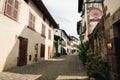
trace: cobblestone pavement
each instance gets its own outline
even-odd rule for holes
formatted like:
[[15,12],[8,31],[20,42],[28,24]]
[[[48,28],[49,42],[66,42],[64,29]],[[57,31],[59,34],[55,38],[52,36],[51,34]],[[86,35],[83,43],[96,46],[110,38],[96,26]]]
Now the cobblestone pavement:
[[56,58],[51,59],[39,62],[34,64],[21,67],[14,68],[9,70],[5,72],[0,73],[0,80],[88,80],[85,78],[87,78],[85,70],[82,64],[77,55],[66,55]]

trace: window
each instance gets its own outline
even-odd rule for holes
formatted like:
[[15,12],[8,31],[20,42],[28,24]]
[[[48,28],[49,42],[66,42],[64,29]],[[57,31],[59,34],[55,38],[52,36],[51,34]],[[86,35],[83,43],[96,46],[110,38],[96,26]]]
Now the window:
[[49,30],[48,33],[49,31],[48,35],[48,39],[51,40],[51,30],[49,28]]
[[46,21],[46,18],[44,14],[43,16],[43,20]]
[[45,35],[45,30],[46,28],[44,24],[42,24],[42,33],[41,34],[44,38],[46,34]]
[[34,17],[32,13],[29,13],[29,27],[31,30],[35,30],[35,15]]
[[17,21],[18,20],[18,16],[19,4],[18,0],[6,0],[6,2],[5,15],[6,15],[11,18]]

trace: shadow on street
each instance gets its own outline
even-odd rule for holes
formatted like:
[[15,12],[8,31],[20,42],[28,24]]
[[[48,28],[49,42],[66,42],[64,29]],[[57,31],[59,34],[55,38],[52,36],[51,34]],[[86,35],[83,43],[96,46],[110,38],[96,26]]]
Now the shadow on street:
[[25,74],[38,75],[42,75],[35,80],[86,80],[87,76],[86,75],[85,69],[78,57],[77,55],[65,55],[63,56],[62,56],[55,58],[39,62],[36,63],[31,65],[25,65],[27,66],[13,68],[9,70],[5,71],[6,72],[17,73],[25,75]]

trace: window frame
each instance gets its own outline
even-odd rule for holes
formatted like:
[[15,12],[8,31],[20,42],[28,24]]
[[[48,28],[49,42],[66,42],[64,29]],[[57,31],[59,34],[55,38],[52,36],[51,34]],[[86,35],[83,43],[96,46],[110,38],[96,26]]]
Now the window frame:
[[32,29],[31,30],[35,31],[35,24],[36,18],[30,11],[29,13],[29,17],[28,24],[28,28]]
[[[9,3],[9,0],[6,0],[4,13],[6,16],[16,21],[18,21],[19,12],[20,8],[20,2],[18,0],[13,0],[12,0],[12,4]],[[8,13],[8,9],[10,6],[11,10],[10,14]],[[17,8],[15,7],[16,3],[16,1],[17,1],[18,5],[17,3]],[[16,10],[16,19],[14,16]]]
[[41,37],[42,35],[45,39],[46,35],[46,27],[42,22],[42,26]]

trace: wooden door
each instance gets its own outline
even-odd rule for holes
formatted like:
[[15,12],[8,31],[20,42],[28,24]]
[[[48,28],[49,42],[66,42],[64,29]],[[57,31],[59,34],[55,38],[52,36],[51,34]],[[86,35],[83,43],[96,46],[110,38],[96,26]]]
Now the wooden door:
[[41,48],[40,51],[41,49],[40,53],[40,57],[45,57],[45,45],[43,44],[41,44]]
[[19,52],[19,53],[18,66],[22,66],[27,64],[27,52],[28,40],[23,38],[21,39],[20,39]]
[[48,58],[51,58],[51,47],[49,45],[48,50]]

